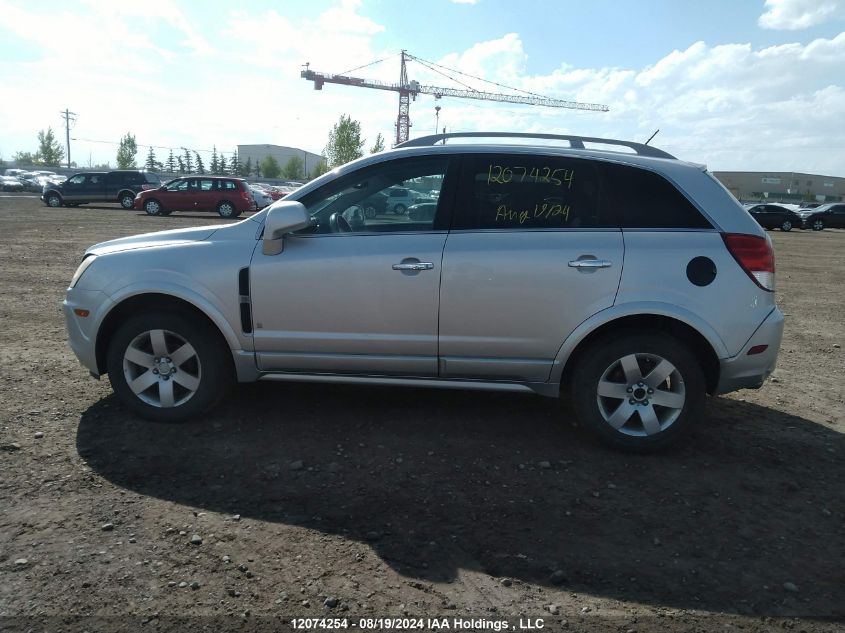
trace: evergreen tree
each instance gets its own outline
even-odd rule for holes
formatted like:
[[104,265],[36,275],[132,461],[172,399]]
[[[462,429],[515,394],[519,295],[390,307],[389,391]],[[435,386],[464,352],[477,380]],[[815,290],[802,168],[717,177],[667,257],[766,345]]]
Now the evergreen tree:
[[157,162],[153,147],[150,146],[147,158],[145,164],[145,168],[152,171],[156,170],[159,163]]
[[185,165],[182,156],[178,156],[180,157],[177,157],[178,165],[178,173],[182,174],[186,173]]
[[214,175],[221,172],[220,165],[216,149],[216,145],[214,145],[211,159],[209,167],[210,173]]
[[177,169],[177,163],[174,156],[172,148],[169,153],[169,156],[166,164],[168,172],[175,173]]
[[230,171],[231,175],[236,176],[240,175],[243,168],[239,158],[237,150],[235,150],[232,155],[230,162]]
[[248,177],[252,175],[253,169],[251,157],[249,157],[245,165],[241,165],[239,171],[238,169],[238,174],[243,177]]
[[187,148],[183,148],[185,153],[184,154],[184,163],[185,173],[192,174],[194,170],[193,166],[193,162],[190,151]]
[[254,170],[254,174],[257,178],[261,178],[262,176],[262,172],[261,163],[257,160],[255,164]]
[[196,160],[196,173],[201,175],[205,174],[204,164],[198,152],[194,152]]

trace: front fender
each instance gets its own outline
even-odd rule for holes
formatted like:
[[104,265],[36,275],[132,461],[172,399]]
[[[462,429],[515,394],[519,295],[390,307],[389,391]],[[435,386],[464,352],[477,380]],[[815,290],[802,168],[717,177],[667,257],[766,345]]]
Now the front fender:
[[[235,331],[226,315],[216,308],[214,303],[208,298],[214,296],[210,290],[201,285],[194,279],[190,288],[178,283],[156,281],[152,283],[147,283],[140,281],[130,284],[108,294],[112,302],[109,313],[126,300],[140,295],[149,294],[168,295],[185,301],[201,311],[215,324],[226,340],[230,348],[234,351],[243,350],[252,351],[252,337],[242,335]],[[102,321],[108,316],[103,314]],[[233,321],[238,322],[239,315]]]
[[560,382],[565,365],[573,351],[586,337],[597,329],[620,318],[631,316],[646,316],[651,315],[671,318],[690,326],[706,339],[719,359],[728,358],[730,354],[725,343],[713,327],[697,315],[678,306],[659,302],[635,302],[615,305],[597,313],[580,324],[566,339],[561,346],[552,365],[549,382],[556,384]]

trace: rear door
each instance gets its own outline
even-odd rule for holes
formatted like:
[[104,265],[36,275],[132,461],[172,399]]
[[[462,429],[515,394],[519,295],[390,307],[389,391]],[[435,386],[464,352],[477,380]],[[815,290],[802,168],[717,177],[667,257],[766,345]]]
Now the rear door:
[[602,191],[598,169],[590,160],[524,153],[466,156],[452,228],[444,250],[442,275],[439,344],[440,376],[451,378],[475,378],[546,382],[562,342],[582,321],[613,304],[623,265],[623,239],[618,223],[601,212]]
[[197,187],[195,194],[196,208],[199,211],[209,211],[214,210],[219,193],[216,189],[214,179],[208,178],[200,178],[196,179]]

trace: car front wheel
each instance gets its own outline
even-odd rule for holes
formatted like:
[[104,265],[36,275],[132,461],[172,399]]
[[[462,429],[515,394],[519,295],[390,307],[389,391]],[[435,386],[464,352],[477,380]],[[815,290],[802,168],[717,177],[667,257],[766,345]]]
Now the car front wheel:
[[157,312],[137,315],[124,323],[115,333],[108,348],[107,369],[114,391],[133,412],[140,416],[154,421],[175,422],[184,420],[206,411],[221,398],[232,381],[232,368],[226,347],[211,325],[177,312]]
[[792,222],[789,220],[784,220],[780,226],[781,230],[787,232],[792,230],[793,226]]
[[812,229],[816,231],[820,231],[824,229],[825,225],[824,226],[824,221],[820,219],[817,219],[812,222]]
[[397,204],[394,208],[393,212],[397,215],[401,215],[405,214],[406,210],[407,210],[405,206],[402,204]]
[[149,199],[144,204],[144,209],[147,214],[153,216],[162,215],[163,210],[162,206],[159,201],[153,199]]
[[686,433],[703,411],[706,387],[703,372],[696,358],[682,342],[672,337],[657,332],[602,338],[582,354],[573,374],[571,394],[579,420],[608,445],[631,452],[647,452],[664,448]]
[[57,194],[53,193],[48,195],[46,198],[46,202],[48,206],[55,208],[62,206],[62,198]]

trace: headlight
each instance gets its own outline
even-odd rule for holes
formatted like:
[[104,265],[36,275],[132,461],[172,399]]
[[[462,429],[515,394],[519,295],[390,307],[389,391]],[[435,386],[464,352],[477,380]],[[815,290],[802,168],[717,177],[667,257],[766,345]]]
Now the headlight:
[[90,255],[85,257],[77,269],[73,276],[70,284],[70,288],[74,288],[77,283],[80,279],[84,273],[96,259],[96,255]]

